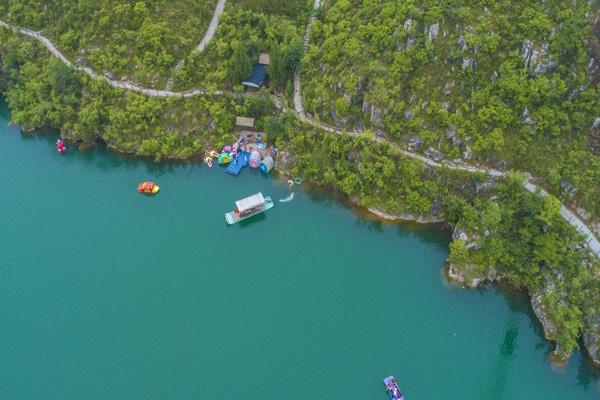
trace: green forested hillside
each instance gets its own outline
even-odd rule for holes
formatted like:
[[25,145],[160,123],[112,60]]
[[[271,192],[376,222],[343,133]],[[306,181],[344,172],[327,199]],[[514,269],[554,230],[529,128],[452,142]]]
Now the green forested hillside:
[[274,14],[265,14],[239,7],[229,7],[227,12],[223,14],[217,35],[202,53],[194,52],[189,54],[181,68],[176,72],[174,88],[185,89],[197,87],[209,87],[213,88],[236,87],[241,91],[241,82],[248,78],[251,72],[252,64],[257,62],[260,53],[267,53],[271,55],[270,73],[275,84],[284,88],[291,79],[293,72],[301,57],[304,26],[291,19]]
[[27,131],[39,128],[59,129],[64,136],[74,141],[92,142],[99,137],[118,150],[152,157],[158,159],[169,157],[182,159],[196,155],[209,144],[221,145],[230,140],[236,114],[247,112],[259,117],[262,108],[255,105],[262,104],[270,111],[273,105],[253,98],[243,105],[226,97],[215,98],[199,97],[190,99],[149,97],[141,94],[115,89],[102,82],[92,80],[86,75],[77,73],[58,60],[48,56],[47,50],[34,41],[24,41],[20,37],[3,30],[0,33],[0,57],[2,61],[0,88],[12,112],[12,120],[20,125]]
[[234,0],[234,2],[242,8],[248,10],[260,10],[267,14],[286,16],[297,21],[301,20],[305,20],[314,2],[310,0]]
[[590,144],[590,130],[595,119],[600,116],[600,99],[597,86],[599,75],[591,59],[599,60],[598,41],[597,3],[582,0],[572,1],[466,1],[460,0],[438,1],[333,0],[327,2],[319,22],[313,28],[312,45],[302,61],[304,107],[324,120],[342,127],[361,129],[365,125],[383,130],[389,137],[423,151],[429,148],[440,150],[448,157],[482,161],[488,164],[527,171],[544,178],[549,189],[566,200],[572,196],[588,209],[600,216],[600,170],[599,147],[594,157]]
[[[276,65],[293,63],[292,69],[299,60],[298,46],[311,5],[310,1],[302,0],[278,1],[250,0],[229,1],[214,40],[202,55],[193,51],[204,37],[218,0],[148,0],[133,2],[79,0],[71,2],[48,0],[11,0],[0,6],[0,18],[17,25],[40,31],[48,37],[71,59],[113,79],[132,80],[142,85],[163,88],[171,82],[177,88],[187,88],[195,85],[220,86],[240,83],[240,76],[246,76],[260,52],[274,53]],[[176,67],[184,58],[186,63],[180,72]],[[294,53],[292,61],[288,61],[289,53]],[[285,64],[279,69],[285,71]],[[285,80],[286,74],[278,81]]]
[[118,2],[106,0],[92,1],[84,0],[72,2],[31,0],[21,1],[10,0],[8,5],[0,6],[1,13],[10,22],[36,30],[40,30],[57,44],[60,49],[72,59],[117,79],[124,77],[130,78],[145,84],[164,83],[178,60],[186,56],[199,43],[205,32],[212,16],[216,0],[195,1],[191,0],[170,1],[166,0],[151,0],[135,2]]

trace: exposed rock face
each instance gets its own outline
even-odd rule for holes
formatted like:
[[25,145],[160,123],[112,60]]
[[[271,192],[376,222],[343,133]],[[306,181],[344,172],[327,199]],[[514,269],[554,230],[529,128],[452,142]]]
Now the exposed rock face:
[[536,76],[554,70],[558,64],[550,58],[549,43],[544,43],[539,53],[539,62],[535,66],[534,70],[532,73],[533,76]]
[[436,40],[438,38],[439,34],[439,30],[440,26],[439,23],[435,23],[435,24],[430,25],[426,32],[428,35],[429,41],[432,42]]
[[425,224],[430,223],[439,223],[444,221],[445,219],[434,213],[431,215],[421,215],[412,213],[408,213],[392,214],[375,207],[372,207],[367,210],[377,216],[387,221],[413,221],[419,223]]
[[591,217],[591,214],[586,210],[581,207],[577,207],[576,210],[577,214],[585,221],[589,221]]
[[372,106],[371,108],[370,117],[371,121],[378,124],[382,125],[384,121],[383,118],[382,110],[378,107]]
[[338,128],[343,129],[341,128],[347,127],[352,119],[351,116],[345,115],[341,116],[334,113],[330,113],[330,116],[333,121],[333,125],[334,125]]
[[456,85],[456,82],[454,80],[446,82],[444,89],[444,95],[447,96],[451,94]]
[[591,316],[586,316],[584,321],[583,336],[583,342],[588,353],[593,363],[596,367],[600,367],[600,313],[597,313]]
[[566,195],[571,199],[576,195],[578,190],[573,185],[571,181],[564,179],[563,178],[560,182],[560,191],[561,195]]
[[572,90],[569,95],[569,99],[573,100],[577,98],[579,95],[580,94],[586,90],[587,86],[583,85],[580,86]]
[[529,126],[531,128],[531,132],[535,135],[536,129],[536,121],[532,118],[530,117],[528,108],[526,107],[523,111],[521,115],[521,120],[524,124]]
[[401,138],[408,144],[408,146],[412,149],[418,149],[424,142],[423,138],[417,135],[409,136],[410,135],[406,135]]
[[294,159],[288,152],[280,150],[277,155],[276,166],[276,170],[280,172],[285,173],[291,171],[291,170],[295,164],[295,160]]
[[525,40],[521,48],[521,58],[524,66],[529,68],[536,63],[539,53],[534,49],[534,43],[530,40]]
[[457,147],[463,144],[460,138],[458,137],[456,128],[452,128],[448,130],[447,130],[445,134],[446,139],[450,141],[451,142],[453,146]]
[[549,43],[544,43],[539,51],[536,49],[534,43],[530,40],[525,40],[521,48],[521,53],[520,53],[523,64],[525,67],[533,70],[531,74],[534,77],[551,71],[556,68],[558,64],[550,58]]
[[[557,290],[557,286],[553,280],[547,280],[544,287],[540,290],[530,293],[530,300],[532,308],[536,316],[543,328],[545,338],[550,341],[555,341],[558,333],[556,325],[548,310],[544,302],[544,296]],[[565,364],[571,353],[565,353],[558,342],[555,342],[556,346],[552,354],[553,360],[559,364]],[[563,279],[563,276],[557,275],[556,279]]]
[[475,185],[475,192],[479,194],[479,193],[490,192],[496,189],[497,185],[498,185],[497,181],[490,177],[488,180],[481,182],[477,182],[473,185]]
[[387,133],[381,129],[377,128],[374,128],[373,130],[375,137],[376,138],[380,138],[386,140],[388,140],[389,139]]
[[463,159],[468,160],[472,159],[473,155],[471,148],[467,145],[466,145],[464,150],[462,154]]
[[595,221],[597,222],[593,222],[589,225],[590,227],[590,228],[595,235],[600,235],[600,221]]
[[444,158],[444,154],[432,148],[428,148],[424,153],[425,156],[434,160],[435,161],[439,162],[440,161]]
[[529,294],[531,295],[530,303],[536,316],[540,322],[543,328],[545,337],[549,340],[553,340],[556,335],[556,328],[554,323],[548,315],[546,308],[543,303],[544,294],[548,290],[546,289],[540,291]]
[[[491,282],[498,281],[504,278],[493,267],[489,266],[488,267],[470,263],[459,265],[448,263],[446,272],[449,279],[467,288],[476,288],[481,286],[486,283]],[[467,249],[471,251],[476,251],[479,247],[477,241],[477,237],[470,234],[463,228],[458,226],[454,229],[452,237],[455,241],[459,240],[464,242]]]
[[477,288],[484,284],[487,281],[495,281],[494,276],[488,276],[485,274],[481,274],[481,267],[475,264],[467,264],[460,266],[453,264],[449,264],[447,268],[447,276],[452,280],[467,288]]
[[588,64],[588,75],[591,76],[595,75],[598,71],[599,69],[599,65],[594,58],[591,58]]
[[541,74],[546,74],[544,73],[550,72],[555,69],[558,65],[559,64],[554,61],[549,60],[544,62],[537,65],[532,73],[533,76],[537,76]]
[[589,135],[589,139],[590,147],[593,153],[600,156],[600,117],[597,117],[591,127]]
[[468,45],[466,43],[465,37],[462,35],[461,34],[458,38],[457,43],[459,47],[462,51],[466,51],[468,49]]
[[102,73],[104,76],[111,80],[113,80],[115,79],[115,75],[111,72],[106,70],[103,70]]
[[365,122],[362,120],[360,120],[355,123],[354,128],[356,130],[359,132],[363,132],[364,131],[366,126],[365,127]]
[[365,100],[363,102],[363,108],[362,106],[363,113],[368,114],[369,116],[370,121],[378,125],[383,125],[384,120],[383,119],[383,115],[382,110],[374,105],[369,103]]
[[408,32],[411,28],[413,25],[414,21],[412,19],[408,18],[404,23],[403,26],[403,30],[404,32]]
[[465,70],[471,68],[469,69],[474,69],[476,65],[476,61],[473,59],[463,59],[462,65],[462,69]]

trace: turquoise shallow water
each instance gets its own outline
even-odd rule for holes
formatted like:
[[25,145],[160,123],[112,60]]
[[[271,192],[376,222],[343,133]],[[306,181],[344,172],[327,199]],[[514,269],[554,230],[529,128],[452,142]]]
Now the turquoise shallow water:
[[[225,227],[223,216],[237,199],[260,190],[278,199],[288,195],[286,184],[245,172],[236,179],[219,170],[188,164],[154,164],[98,150],[57,155],[53,146],[54,137],[22,136],[16,127],[7,127],[7,112],[0,114],[0,222],[0,399],[218,399],[229,400],[386,399],[381,378],[395,373],[408,399],[598,399],[600,392],[597,376],[578,352],[564,369],[554,369],[547,360],[548,347],[522,296],[505,294],[498,290],[464,291],[445,284],[441,274],[449,240],[448,233],[436,229],[389,225],[361,219],[354,212],[326,197],[300,190],[292,202],[279,204],[265,216],[242,226]],[[157,180],[163,189],[154,199],[136,194],[135,185],[145,179]]]

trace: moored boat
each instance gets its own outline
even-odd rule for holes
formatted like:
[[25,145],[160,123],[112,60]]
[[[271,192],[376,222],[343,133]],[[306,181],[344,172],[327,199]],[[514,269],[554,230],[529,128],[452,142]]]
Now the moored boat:
[[63,140],[59,139],[58,139],[55,146],[59,154],[63,154],[66,150],[66,146]]
[[236,206],[234,210],[225,214],[225,219],[228,225],[232,225],[256,215],[274,207],[274,203],[270,196],[264,197],[262,193],[260,192],[253,195],[237,201],[235,203]]
[[155,194],[159,192],[160,188],[159,187],[156,183],[150,181],[146,181],[139,184],[137,189],[139,193],[151,194]]
[[221,165],[225,165],[230,163],[233,161],[233,157],[230,152],[224,152],[219,155],[218,162]]
[[219,159],[219,153],[213,150],[206,150],[204,154],[204,161],[211,169],[212,167],[212,159],[215,158]]
[[391,400],[404,400],[404,397],[397,384],[395,377],[392,375],[384,379],[383,381],[386,387],[386,391],[387,391],[389,395]]

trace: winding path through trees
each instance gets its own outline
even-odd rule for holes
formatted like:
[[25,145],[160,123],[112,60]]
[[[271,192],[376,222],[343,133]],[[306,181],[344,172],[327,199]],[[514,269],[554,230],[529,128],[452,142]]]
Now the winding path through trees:
[[24,28],[17,27],[0,20],[0,26],[4,27],[18,33],[34,38],[44,45],[52,54],[68,66],[85,73],[94,79],[103,81],[113,87],[143,93],[150,96],[163,97],[173,96],[186,98],[201,95],[222,95],[224,91],[215,90],[199,89],[183,92],[175,92],[168,90],[163,90],[140,87],[128,81],[118,81],[110,79],[103,75],[98,74],[90,68],[73,64],[57,49],[51,41],[37,32]]
[[[163,97],[173,96],[186,98],[201,95],[223,95],[223,91],[217,90],[198,89],[182,92],[174,92],[170,90],[163,90],[141,87],[129,81],[119,81],[110,79],[103,75],[99,75],[90,68],[73,64],[62,54],[50,40],[39,33],[28,29],[19,27],[0,21],[0,26],[22,34],[34,38],[44,45],[51,53],[65,64],[77,70],[85,73],[94,79],[104,81],[113,87],[143,93],[150,96]],[[201,52],[213,38],[219,25],[220,19],[225,7],[227,0],[218,0],[214,13],[206,33],[195,50]],[[179,67],[183,62],[178,62]]]
[[[245,94],[217,90],[197,89],[184,92],[177,92],[140,87],[130,82],[112,80],[105,76],[95,73],[91,68],[74,65],[58,50],[50,40],[36,32],[0,21],[0,26],[18,33],[34,38],[44,45],[52,54],[68,66],[85,73],[94,79],[104,81],[113,87],[142,93],[150,96],[163,97],[172,96],[186,98],[201,95],[213,95],[220,96],[226,94],[236,97],[241,97]],[[418,160],[431,167],[464,171],[472,173],[478,172],[483,173],[496,177],[506,177],[509,172],[469,164],[456,160],[437,161],[424,155],[407,150],[396,143],[379,136],[371,137],[375,142],[387,144],[406,157]],[[363,132],[353,131],[347,131],[318,122],[306,114],[302,103],[301,86],[301,69],[299,65],[294,75],[294,93],[293,97],[294,113],[302,122],[331,133],[355,137],[362,136]],[[600,258],[600,241],[580,218],[568,208],[561,203],[560,212],[564,219],[579,232],[585,236],[587,245],[594,255]],[[227,0],[219,0],[208,30],[196,49],[201,52],[214,36]],[[321,6],[321,0],[315,0],[312,14],[307,25],[304,38],[305,51],[309,47],[311,30],[317,13]],[[544,189],[534,183],[535,178],[525,173],[526,178],[523,183],[525,189],[532,193],[539,192],[543,196],[551,196]],[[276,104],[283,105],[283,100],[273,95]]]
[[[220,19],[221,15],[223,12],[226,4],[226,0],[218,0],[214,13],[208,28],[204,36],[199,44],[196,48],[196,51],[202,52],[206,46],[212,39],[216,32]],[[179,69],[184,63],[185,59],[183,59],[176,63],[175,70]],[[167,83],[167,88],[169,85]]]
[[218,0],[213,16],[207,31],[205,35],[197,47],[196,50],[200,52],[203,51],[206,46],[212,39],[216,32],[220,19],[222,13],[226,4],[226,0]]

